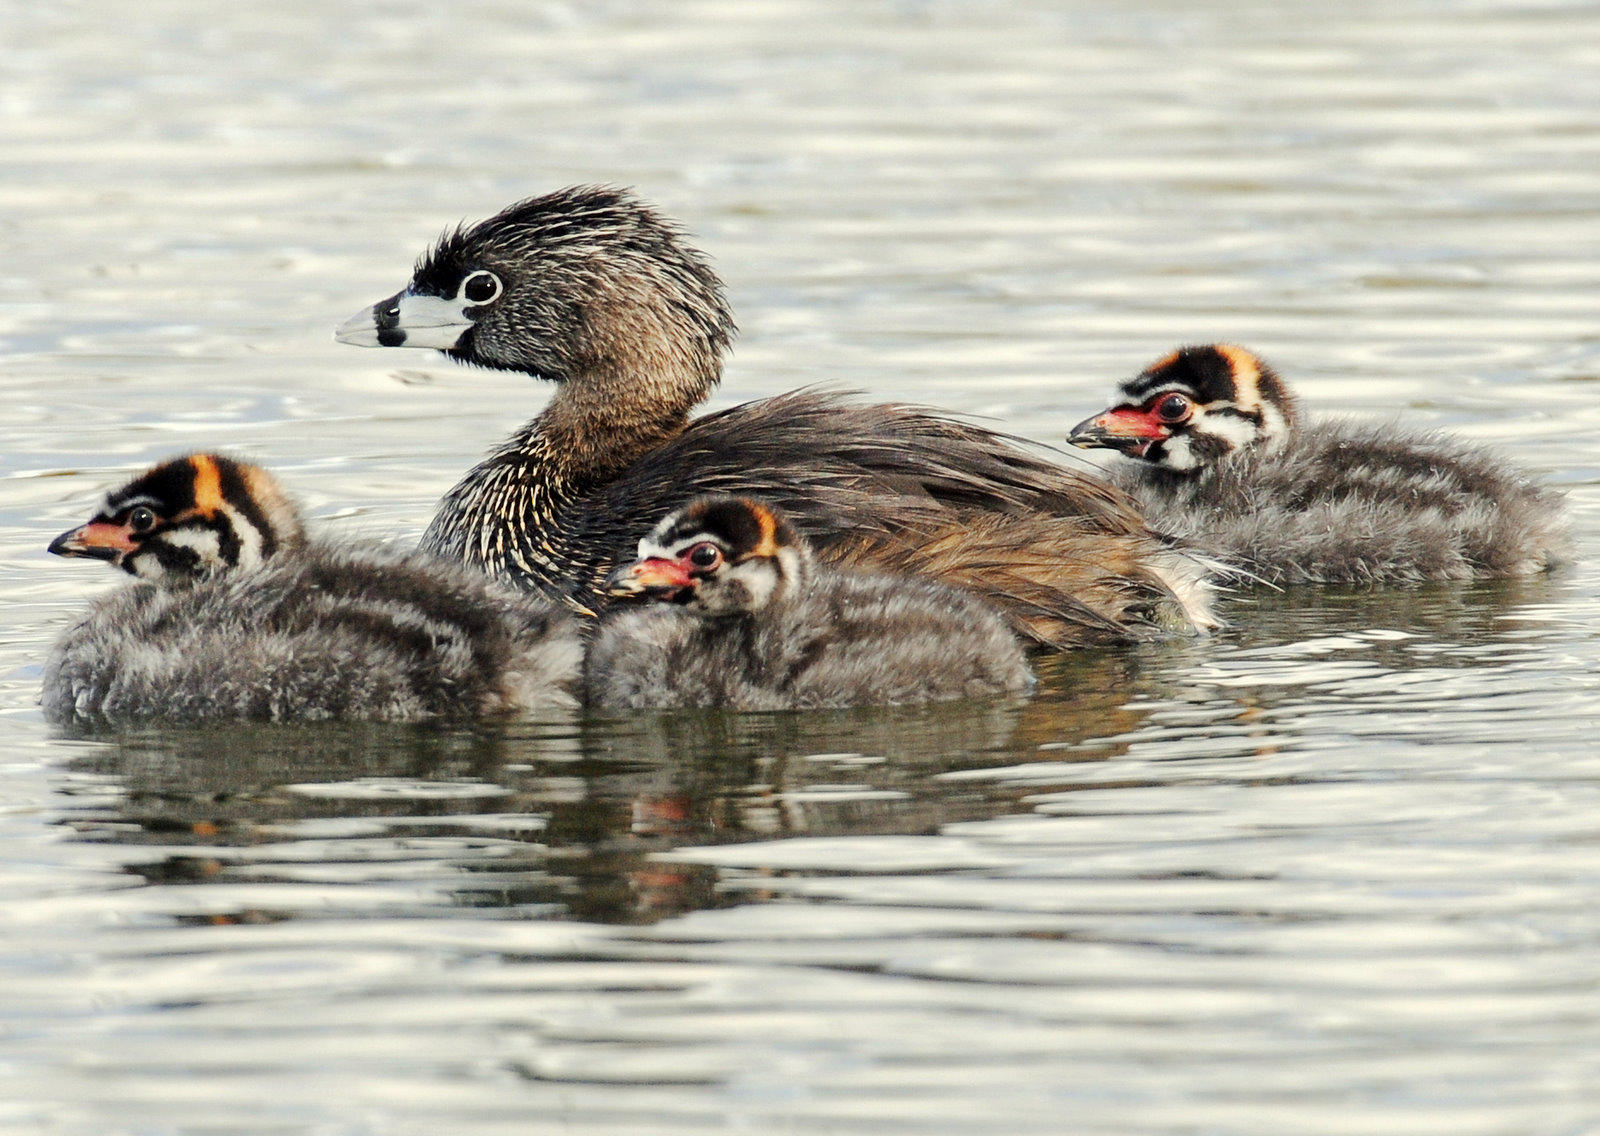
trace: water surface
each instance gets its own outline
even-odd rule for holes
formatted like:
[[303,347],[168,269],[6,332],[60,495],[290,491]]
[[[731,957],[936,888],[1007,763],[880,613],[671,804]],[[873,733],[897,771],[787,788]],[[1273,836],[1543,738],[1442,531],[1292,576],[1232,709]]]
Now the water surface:
[[[8,444],[0,455],[0,730],[0,1131],[25,1133],[1053,1133],[1572,1136],[1600,1129],[1600,543],[1600,86],[1600,12],[1582,3],[1139,4],[1041,3],[333,4],[218,5],[160,0],[140,7],[3,4],[7,67],[0,76],[0,354]],[[1514,584],[1232,595],[1222,635],[1050,660],[1032,700],[812,715],[559,716],[469,731],[364,727],[150,731],[86,739],[50,730],[34,704],[45,645],[110,575],[42,552],[111,482],[174,451],[220,445],[273,466],[330,531],[411,541],[458,473],[547,397],[524,377],[460,369],[429,353],[361,352],[330,341],[334,324],[402,283],[416,254],[446,225],[576,180],[628,183],[688,225],[725,274],[743,328],[717,406],[822,380],[947,407],[1048,442],[1101,403],[1117,379],[1179,343],[1226,338],[1260,350],[1318,411],[1441,426],[1485,443],[1568,490],[1581,560],[1558,576]]]

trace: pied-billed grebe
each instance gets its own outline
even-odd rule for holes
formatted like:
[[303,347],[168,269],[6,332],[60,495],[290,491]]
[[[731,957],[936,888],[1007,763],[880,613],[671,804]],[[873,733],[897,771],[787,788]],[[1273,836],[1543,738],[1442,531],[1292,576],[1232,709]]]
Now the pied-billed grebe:
[[1255,355],[1234,345],[1208,345],[1179,349],[1121,385],[1116,405],[1076,426],[1068,440],[1079,446],[1112,448],[1137,460],[1120,471],[1120,480],[1142,503],[1153,524],[1182,535],[1200,548],[1272,582],[1360,582],[1456,580],[1529,574],[1550,567],[1565,555],[1566,541],[1560,494],[1532,482],[1490,452],[1441,435],[1325,418],[1302,420],[1282,379]]
[[549,406],[470,473],[445,498],[424,538],[424,547],[595,613],[604,601],[604,579],[653,520],[705,493],[747,494],[782,507],[827,561],[929,576],[971,588],[993,600],[1020,632],[1051,646],[1144,638],[1165,629],[1213,626],[1204,567],[1171,541],[1151,531],[1128,496],[1096,477],[1064,469],[1025,449],[1018,440],[915,407],[864,403],[837,393],[801,391],[689,420],[720,379],[722,359],[735,330],[720,279],[679,230],[622,189],[579,186],[522,202],[480,223],[448,233],[419,263],[407,288],[352,317],[337,333],[343,343],[435,348],[462,362],[527,373],[557,384]]
[[638,545],[638,560],[615,569],[607,584],[614,594],[664,601],[646,607],[617,609],[602,620],[588,656],[586,682],[590,704],[610,708],[717,707],[739,709],[789,709],[911,703],[1022,692],[1034,682],[1021,646],[997,610],[968,592],[937,582],[904,576],[873,575],[819,565],[803,537],[774,509],[742,497],[705,497],[666,517]]
[[511,591],[456,563],[388,550],[307,542],[296,508],[266,471],[213,454],[194,454],[161,464],[111,493],[90,521],[56,538],[48,550],[59,555],[103,559],[140,579],[102,599],[56,643],[47,666],[42,701],[51,720],[248,718],[269,720],[465,718],[526,708],[574,705],[583,648],[575,621],[545,601]]

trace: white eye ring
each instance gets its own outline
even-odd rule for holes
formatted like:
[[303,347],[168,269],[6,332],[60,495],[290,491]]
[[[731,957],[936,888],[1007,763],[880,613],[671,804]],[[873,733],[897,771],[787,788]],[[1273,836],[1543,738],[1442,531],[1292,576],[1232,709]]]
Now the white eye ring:
[[494,302],[503,294],[503,284],[497,275],[486,270],[480,270],[470,274],[463,280],[457,293],[458,297],[471,305],[482,305]]

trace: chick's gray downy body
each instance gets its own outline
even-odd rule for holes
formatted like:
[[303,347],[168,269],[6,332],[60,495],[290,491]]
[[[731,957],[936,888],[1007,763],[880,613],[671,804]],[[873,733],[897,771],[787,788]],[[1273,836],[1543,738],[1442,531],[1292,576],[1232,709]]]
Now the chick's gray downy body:
[[1389,425],[1363,425],[1325,416],[1302,418],[1280,377],[1242,347],[1216,345],[1182,349],[1125,383],[1120,404],[1078,426],[1071,441],[1121,450],[1133,458],[1113,471],[1118,483],[1139,499],[1151,522],[1223,561],[1241,566],[1263,580],[1282,583],[1368,583],[1437,581],[1520,576],[1548,569],[1569,555],[1561,494],[1528,478],[1491,451],[1444,435]]
[[573,705],[583,646],[572,619],[543,600],[509,590],[460,565],[394,550],[303,541],[297,516],[263,471],[213,455],[194,455],[158,467],[113,495],[95,520],[57,539],[53,552],[110,560],[139,578],[97,601],[56,643],[47,665],[41,702],[52,721],[257,719],[273,721],[335,719],[402,721],[461,719],[531,708]]
[[[608,708],[718,707],[747,710],[797,709],[909,703],[1024,692],[1033,682],[1021,645],[998,612],[978,597],[935,581],[834,569],[816,562],[793,529],[765,507],[752,502],[710,497],[669,518],[640,546],[641,560],[618,571],[624,585],[668,591],[675,602],[616,610],[603,620],[588,653],[586,684],[590,704]],[[721,559],[702,571],[694,562],[709,543],[717,545]]]
[[781,507],[827,562],[889,572],[913,572],[967,587],[992,600],[1023,635],[1056,646],[1132,640],[1213,625],[1205,566],[1146,525],[1131,498],[1103,480],[1056,464],[1012,438],[923,409],[809,389],[690,419],[718,382],[735,326],[719,278],[679,230],[624,190],[576,186],[513,205],[494,217],[448,234],[420,261],[406,289],[351,318],[338,332],[342,341],[369,346],[436,348],[463,362],[522,372],[556,384],[547,408],[475,468],[443,499],[423,546],[595,614],[606,604],[604,580],[650,523],[705,493],[744,494]]

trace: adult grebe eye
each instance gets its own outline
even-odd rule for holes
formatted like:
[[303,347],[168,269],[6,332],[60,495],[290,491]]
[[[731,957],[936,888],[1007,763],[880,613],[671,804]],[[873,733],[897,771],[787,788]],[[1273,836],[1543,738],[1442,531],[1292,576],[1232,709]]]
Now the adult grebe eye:
[[687,555],[691,564],[698,568],[707,569],[714,568],[719,565],[722,559],[722,553],[715,545],[708,542],[703,542],[692,547]]
[[147,507],[140,506],[133,509],[128,515],[127,524],[131,531],[135,533],[146,533],[155,526],[158,519],[155,513]]
[[486,304],[496,299],[502,294],[503,288],[501,281],[494,273],[484,270],[480,270],[469,275],[462,284],[460,294],[467,300],[475,304]]
[[1156,415],[1164,421],[1169,422],[1180,422],[1191,415],[1192,407],[1191,401],[1182,394],[1172,393],[1162,398],[1157,404],[1155,408]]

